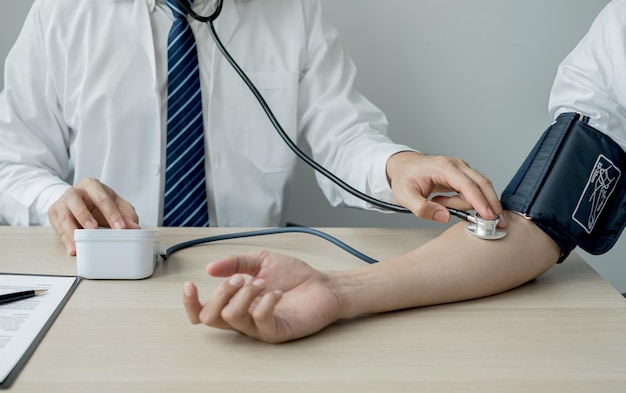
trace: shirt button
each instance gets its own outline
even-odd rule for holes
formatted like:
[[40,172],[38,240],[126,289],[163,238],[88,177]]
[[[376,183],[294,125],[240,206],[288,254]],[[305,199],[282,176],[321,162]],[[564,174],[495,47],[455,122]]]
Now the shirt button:
[[156,176],[160,175],[161,171],[161,168],[159,164],[157,163],[152,163],[151,168],[154,175]]

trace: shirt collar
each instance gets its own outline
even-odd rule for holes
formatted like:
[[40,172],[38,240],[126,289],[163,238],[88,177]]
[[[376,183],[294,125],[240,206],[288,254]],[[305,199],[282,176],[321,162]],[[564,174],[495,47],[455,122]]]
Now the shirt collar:
[[[201,8],[201,9],[205,11],[212,12],[215,8],[215,1],[209,0],[204,1],[195,0],[193,5],[194,9],[195,12],[197,7],[199,3]],[[157,3],[159,3],[163,5],[165,5],[165,0],[146,0],[147,5],[150,13],[154,12]],[[210,8],[207,8],[208,5],[210,5]]]

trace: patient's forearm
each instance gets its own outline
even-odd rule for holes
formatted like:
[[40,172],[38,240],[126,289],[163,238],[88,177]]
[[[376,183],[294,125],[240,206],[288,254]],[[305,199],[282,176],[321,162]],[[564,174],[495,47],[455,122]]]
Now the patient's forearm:
[[465,223],[457,224],[436,238],[407,254],[356,270],[339,274],[337,290],[343,303],[342,318],[348,318],[364,314],[466,300],[496,294],[518,286],[541,275],[556,263],[561,251],[548,236],[533,224],[517,214],[506,212],[508,234],[504,239],[491,241],[474,238],[465,232]]

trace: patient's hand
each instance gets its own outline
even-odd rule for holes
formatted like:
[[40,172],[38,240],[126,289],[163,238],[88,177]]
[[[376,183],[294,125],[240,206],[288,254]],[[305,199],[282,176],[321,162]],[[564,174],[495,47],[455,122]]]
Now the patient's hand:
[[[329,273],[324,273],[314,269],[299,259],[280,254],[265,252],[255,252],[250,254],[230,256],[207,266],[207,273],[213,277],[230,277],[220,284],[209,299],[205,303],[200,302],[196,286],[192,283],[185,283],[183,300],[190,321],[195,324],[201,323],[217,328],[234,330],[259,340],[276,343],[297,339],[317,332],[338,319],[341,306]],[[246,282],[244,275],[252,276]]]

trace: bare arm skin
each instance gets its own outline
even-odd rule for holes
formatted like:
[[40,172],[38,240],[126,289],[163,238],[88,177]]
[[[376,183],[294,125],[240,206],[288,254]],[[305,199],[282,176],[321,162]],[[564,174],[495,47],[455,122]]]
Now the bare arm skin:
[[[479,240],[465,233],[464,223],[457,224],[436,238],[410,252],[392,259],[344,272],[318,271],[298,259],[278,254],[263,252],[228,257],[209,265],[206,272],[214,277],[230,277],[220,285],[206,302],[200,303],[196,286],[191,283],[185,283],[183,299],[190,321],[222,329],[231,329],[263,341],[276,343],[297,339],[317,332],[335,321],[367,314],[467,300],[497,294],[514,288],[541,275],[554,265],[560,254],[558,246],[531,222],[516,214],[506,212],[508,236],[498,241]],[[252,276],[252,280],[245,281],[244,274]]]
[[555,264],[560,254],[560,249],[548,236],[533,224],[519,215],[507,212],[508,233],[505,238],[495,241],[480,240],[465,233],[464,223],[457,224],[433,240],[414,250],[399,257],[345,273],[338,273],[336,279],[340,282],[337,291],[342,302],[341,318],[349,318],[363,314],[453,302],[493,295],[514,288],[540,276]]

